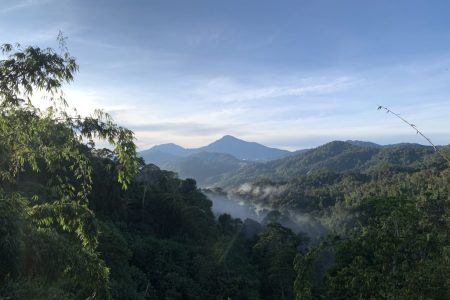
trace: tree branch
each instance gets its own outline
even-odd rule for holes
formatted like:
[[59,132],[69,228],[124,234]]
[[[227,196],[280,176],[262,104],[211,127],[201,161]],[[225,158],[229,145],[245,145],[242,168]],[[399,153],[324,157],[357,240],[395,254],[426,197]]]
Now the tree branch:
[[426,136],[413,124],[409,122],[401,116],[390,109],[384,106],[379,105],[381,106],[378,106],[378,110],[384,110],[388,113],[392,114],[405,123],[415,130],[417,134],[421,135],[423,138],[427,140],[429,144],[433,147],[434,151],[438,153],[444,160],[446,160],[449,165],[450,165],[450,160],[434,143]]

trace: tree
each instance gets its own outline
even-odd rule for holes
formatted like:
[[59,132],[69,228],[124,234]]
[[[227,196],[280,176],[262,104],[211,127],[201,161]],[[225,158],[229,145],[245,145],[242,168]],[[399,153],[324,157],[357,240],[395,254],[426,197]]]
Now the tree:
[[[436,201],[430,198],[424,203],[404,197],[370,199],[357,208],[358,221],[348,238],[338,238],[310,251],[306,256],[296,258],[297,279],[295,283],[296,299],[448,299],[450,295],[450,282],[447,277],[450,271],[449,233],[450,225],[444,216],[449,207],[449,201]],[[335,261],[332,267],[328,269],[322,283],[317,283],[312,276],[312,269],[317,268],[315,262],[326,249],[334,251]],[[439,213],[436,208],[432,203],[439,204]]]
[[284,227],[277,223],[270,223],[253,248],[253,251],[256,258],[262,274],[262,285],[263,289],[261,294],[267,299],[293,299],[293,286],[295,275],[293,264],[295,256],[298,252],[298,248],[301,244],[306,242],[306,238],[301,235],[297,235],[289,229]]
[[361,216],[360,227],[356,227],[351,239],[338,243],[336,250],[336,266],[330,270],[329,277],[330,293],[334,299],[345,299],[361,297],[366,298],[424,299],[447,299],[450,295],[450,287],[447,275],[450,271],[449,254],[445,249],[449,246],[448,229],[448,223],[445,229],[433,225],[433,220],[426,210],[417,202],[404,197],[389,198],[373,199],[358,208]]
[[[113,159],[118,162],[117,177],[123,188],[127,188],[137,170],[136,151],[133,134],[130,130],[117,126],[106,113],[97,111],[91,116],[70,115],[62,90],[63,85],[72,81],[78,66],[75,60],[67,51],[64,37],[60,34],[58,38],[60,45],[60,53],[52,49],[6,44],[1,48],[5,58],[0,61],[0,216],[17,216],[17,218],[2,218],[3,225],[11,229],[6,233],[1,231],[0,254],[13,252],[22,258],[10,261],[10,265],[2,265],[0,271],[0,286],[5,285],[12,278],[30,281],[44,280],[47,275],[41,272],[46,263],[59,259],[52,272],[62,285],[73,281],[71,288],[64,287],[74,295],[92,299],[106,299],[110,297],[109,288],[108,269],[97,253],[98,233],[95,216],[88,206],[88,198],[92,188],[92,168],[90,158],[95,148],[95,140],[104,139],[113,146]],[[38,109],[31,98],[37,93],[44,93],[49,105],[47,109]],[[9,293],[18,295],[27,291],[10,289]],[[46,246],[38,242],[47,241]]]

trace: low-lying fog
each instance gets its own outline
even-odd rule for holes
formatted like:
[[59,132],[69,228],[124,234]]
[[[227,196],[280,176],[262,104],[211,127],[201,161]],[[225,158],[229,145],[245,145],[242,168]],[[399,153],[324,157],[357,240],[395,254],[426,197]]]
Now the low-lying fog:
[[216,216],[226,213],[230,215],[234,218],[239,218],[244,221],[246,219],[252,219],[264,225],[273,222],[277,222],[286,227],[291,229],[296,233],[302,232],[307,234],[312,239],[316,239],[326,234],[328,232],[320,222],[310,215],[305,213],[294,213],[290,212],[286,213],[281,213],[266,207],[257,207],[241,199],[225,194],[218,194],[205,191],[205,195],[213,202],[212,210]]
[[259,222],[263,222],[262,221],[269,211],[264,209],[259,209],[255,207],[248,204],[242,200],[225,195],[220,195],[208,192],[205,192],[205,194],[213,203],[212,210],[216,216],[226,213],[230,215],[235,218],[239,218],[243,220],[249,218]]

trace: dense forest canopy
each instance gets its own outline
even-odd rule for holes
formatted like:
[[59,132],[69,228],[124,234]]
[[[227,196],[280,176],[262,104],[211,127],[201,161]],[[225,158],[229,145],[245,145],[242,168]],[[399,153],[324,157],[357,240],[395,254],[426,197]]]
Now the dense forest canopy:
[[[266,164],[263,170],[252,167],[227,179],[233,181],[252,177],[254,172],[265,176],[249,183],[249,188],[233,191],[245,201],[265,205],[273,211],[260,223],[250,219],[241,220],[227,214],[215,215],[210,201],[192,179],[179,179],[176,173],[162,170],[137,158],[133,132],[115,124],[105,113],[98,112],[88,117],[68,114],[61,88],[73,80],[78,67],[61,39],[61,50],[4,45],[0,73],[0,299],[450,299],[450,170],[446,161],[427,148],[401,147],[381,151],[337,142],[294,159],[290,157]],[[306,213],[327,230],[319,236],[301,225],[295,230],[287,228],[289,213]],[[39,109],[33,104],[35,93],[47,93],[48,109]],[[95,145],[96,140],[106,140],[112,148],[99,150]],[[318,166],[313,172],[306,171],[309,163]],[[256,193],[279,188],[277,193]]]

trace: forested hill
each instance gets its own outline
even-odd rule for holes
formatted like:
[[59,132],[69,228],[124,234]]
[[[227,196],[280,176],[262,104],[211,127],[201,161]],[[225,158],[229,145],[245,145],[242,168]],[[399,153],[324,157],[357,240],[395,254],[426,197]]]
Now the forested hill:
[[[336,172],[345,172],[354,171],[366,173],[387,168],[394,169],[421,168],[421,162],[429,155],[433,153],[433,147],[416,144],[398,144],[382,146],[371,142],[355,141],[334,141],[312,149],[307,149],[294,152],[287,156],[277,159],[266,161],[253,161],[239,159],[232,155],[219,152],[202,151],[187,155],[182,148],[173,144],[162,145],[141,153],[148,162],[153,162],[161,168],[177,172],[181,178],[194,178],[201,187],[220,187],[228,189],[235,187],[243,183],[262,179],[281,180],[287,180],[321,168]],[[238,152],[242,150],[238,145],[234,150]]]
[[255,163],[247,165],[223,176],[215,185],[224,188],[231,188],[236,187],[246,182],[250,182],[262,179],[279,180],[288,180],[306,174],[315,170],[324,169],[335,172],[355,172],[368,173],[380,171],[388,169],[395,171],[410,169],[419,169],[425,167],[425,162],[429,156],[434,154],[433,147],[414,144],[400,144],[381,147],[376,147],[362,143],[356,143],[349,141],[345,142],[341,141],[334,141],[313,149],[307,150],[284,158],[263,163]]

